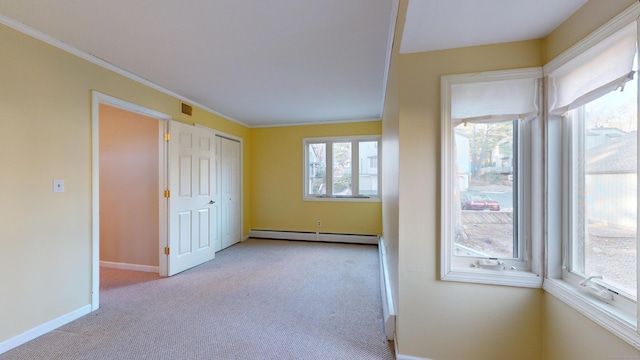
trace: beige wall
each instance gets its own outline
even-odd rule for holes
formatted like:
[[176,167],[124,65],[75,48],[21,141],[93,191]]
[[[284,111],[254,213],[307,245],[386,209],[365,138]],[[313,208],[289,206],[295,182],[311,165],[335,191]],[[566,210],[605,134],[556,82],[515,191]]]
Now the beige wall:
[[543,58],[544,63],[547,63],[576,43],[594,31],[599,27],[637,1],[635,0],[590,0],[570,17],[566,20],[544,39]]
[[543,323],[544,345],[544,360],[562,360],[571,359],[590,360],[613,359],[640,359],[640,352],[610,332],[571,308],[553,296],[545,293],[544,300],[544,319]]
[[398,349],[403,354],[434,359],[540,359],[542,354],[541,312],[542,290],[536,289],[444,282],[439,280],[440,203],[440,79],[442,75],[541,66],[541,41],[521,42],[450,50],[400,55],[398,67],[399,75],[399,151],[400,155],[399,184],[400,191],[399,212],[399,303],[397,322]]
[[[196,122],[243,138],[245,147],[250,146],[249,129],[196,107],[192,118],[180,114],[179,100],[130,80],[4,26],[0,24],[0,43],[3,49],[0,53],[0,131],[6,136],[0,143],[0,200],[0,285],[0,343],[35,327],[88,305],[91,297],[91,89],[170,115],[177,120],[190,123]],[[250,164],[249,151],[244,151],[245,233],[249,225],[249,208]],[[65,193],[53,193],[52,179],[65,179]]]
[[159,170],[161,121],[107,105],[101,104],[99,108],[100,184],[100,261],[159,267],[159,220],[160,178]]

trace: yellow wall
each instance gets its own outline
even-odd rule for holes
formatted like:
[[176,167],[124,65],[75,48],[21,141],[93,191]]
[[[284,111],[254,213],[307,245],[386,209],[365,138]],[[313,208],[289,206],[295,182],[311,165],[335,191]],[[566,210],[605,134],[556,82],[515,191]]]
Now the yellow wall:
[[440,80],[441,75],[541,66],[541,40],[469,48],[399,55],[399,152],[400,156],[399,179],[399,300],[396,328],[398,349],[401,354],[433,359],[526,359],[537,360],[542,358],[542,289],[532,289],[439,281],[440,233]]
[[[349,202],[303,201],[303,138],[314,137],[357,135],[381,135],[381,121],[335,124],[262,128],[251,129],[252,143],[251,152],[253,181],[251,191],[251,218],[252,228],[259,229],[330,232],[368,234],[382,234],[381,202]],[[321,220],[321,227],[316,226],[316,220]]]
[[[0,109],[0,131],[4,136],[0,146],[0,258],[0,342],[89,304],[91,293],[91,89],[173,116],[177,120],[203,124],[242,138],[246,149],[251,146],[248,129],[196,107],[192,118],[180,114],[179,100],[113,73],[4,26],[0,25]],[[251,174],[249,152],[244,151],[245,235],[249,226],[250,180]],[[53,194],[53,178],[65,180],[65,192]]]

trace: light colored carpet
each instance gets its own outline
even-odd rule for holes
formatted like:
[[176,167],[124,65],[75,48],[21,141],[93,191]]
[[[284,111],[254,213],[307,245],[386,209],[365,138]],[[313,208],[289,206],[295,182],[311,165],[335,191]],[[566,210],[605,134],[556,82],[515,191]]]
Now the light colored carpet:
[[387,341],[383,331],[379,278],[378,252],[376,246],[251,239],[217,253],[216,259],[170,278],[160,278],[154,274],[102,268],[100,309],[0,356],[1,360],[18,359],[308,359],[394,359],[393,343]]

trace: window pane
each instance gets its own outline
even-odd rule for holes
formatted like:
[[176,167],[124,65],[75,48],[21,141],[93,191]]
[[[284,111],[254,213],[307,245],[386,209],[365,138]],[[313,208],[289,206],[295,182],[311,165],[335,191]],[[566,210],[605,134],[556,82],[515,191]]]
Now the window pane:
[[518,121],[504,121],[506,122],[460,124],[454,128],[455,159],[454,194],[454,223],[455,229],[454,254],[498,258],[517,258],[516,235],[513,210],[517,208],[514,198],[515,169],[517,156],[514,144],[514,127]]
[[637,104],[636,100],[637,86],[636,81],[628,81],[623,91],[614,91],[571,112],[573,135],[572,145],[573,153],[573,199],[572,253],[571,270],[585,276],[603,276],[604,282],[636,298],[637,288],[636,278],[637,192]]
[[308,172],[308,182],[309,180],[308,188],[309,194],[326,195],[326,144],[324,143],[308,144],[308,157],[309,155],[308,164],[309,167]]
[[378,195],[378,141],[361,141],[359,144],[359,195]]
[[351,164],[352,160],[351,151],[351,142],[344,142],[340,143],[333,143],[333,154],[332,163],[333,167],[332,180],[332,195],[352,195],[352,181]]

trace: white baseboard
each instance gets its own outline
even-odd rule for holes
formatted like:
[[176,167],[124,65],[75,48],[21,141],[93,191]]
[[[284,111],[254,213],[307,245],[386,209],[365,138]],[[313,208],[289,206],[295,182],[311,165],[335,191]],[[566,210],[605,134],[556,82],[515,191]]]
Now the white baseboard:
[[54,330],[79,318],[90,313],[91,311],[91,305],[89,304],[78,309],[42,324],[0,343],[0,354],[4,353],[23,344],[49,332]]
[[377,245],[379,236],[375,234],[347,234],[335,233],[313,232],[291,231],[270,230],[258,229],[251,229],[248,237],[268,239],[293,240],[314,241],[325,242],[334,242],[345,243],[366,244]]
[[396,316],[395,311],[395,307],[393,299],[391,286],[388,269],[386,253],[386,248],[383,237],[380,237],[378,246],[380,262],[380,275],[381,295],[383,306],[383,317],[385,334],[388,340],[393,340],[395,332],[395,320]]
[[159,273],[159,266],[153,266],[133,264],[123,263],[119,263],[104,261],[100,261],[100,266],[103,267],[118,269],[125,270],[139,271],[146,272]]

